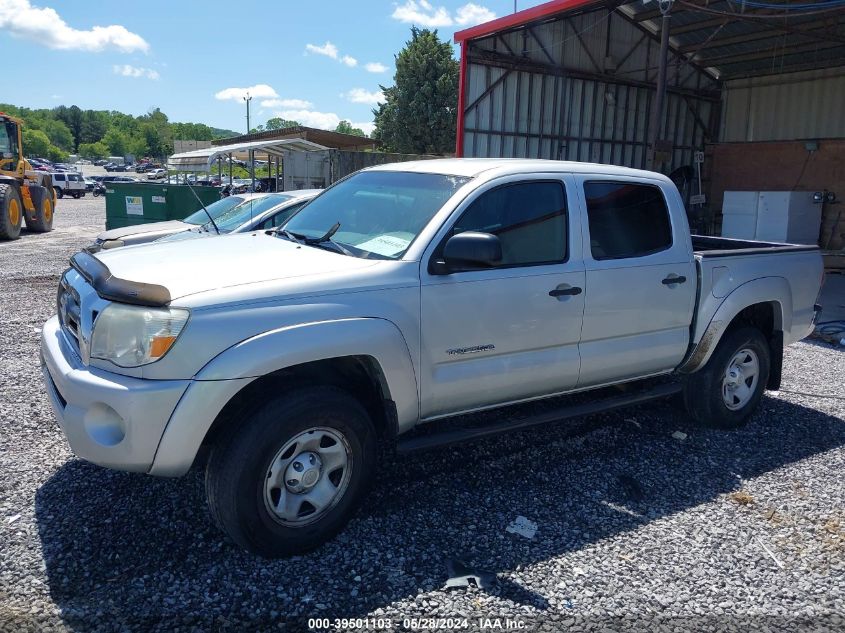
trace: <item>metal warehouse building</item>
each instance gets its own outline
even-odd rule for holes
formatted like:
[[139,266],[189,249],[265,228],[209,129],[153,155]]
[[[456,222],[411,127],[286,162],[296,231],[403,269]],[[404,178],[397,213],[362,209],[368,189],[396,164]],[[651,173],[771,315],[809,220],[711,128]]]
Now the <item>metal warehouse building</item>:
[[[462,47],[456,155],[462,156],[529,157],[609,163],[668,172],[680,169],[689,181],[703,152],[703,189],[707,203],[696,208],[711,220],[719,215],[725,189],[790,190],[830,190],[845,196],[845,4],[842,0],[801,1],[681,0],[674,1],[556,0],[458,32],[454,38]],[[835,218],[839,208],[831,203],[825,211],[821,239],[829,248],[842,248],[842,224]]]

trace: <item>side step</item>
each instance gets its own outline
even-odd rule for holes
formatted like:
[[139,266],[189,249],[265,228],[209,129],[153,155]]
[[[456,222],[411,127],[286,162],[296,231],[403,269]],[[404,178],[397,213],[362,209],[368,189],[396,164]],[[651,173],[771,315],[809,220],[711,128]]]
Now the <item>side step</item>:
[[470,441],[506,432],[526,429],[531,427],[614,410],[668,397],[681,391],[683,387],[680,381],[660,384],[643,389],[619,395],[607,396],[594,400],[561,406],[532,416],[522,417],[497,423],[469,428],[448,428],[442,431],[399,439],[396,451],[403,454],[428,450],[458,443]]

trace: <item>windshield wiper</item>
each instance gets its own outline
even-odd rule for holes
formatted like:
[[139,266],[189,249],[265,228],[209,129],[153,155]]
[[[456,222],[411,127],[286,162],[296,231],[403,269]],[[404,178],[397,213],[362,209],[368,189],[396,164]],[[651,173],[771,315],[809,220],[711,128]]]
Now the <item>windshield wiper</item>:
[[277,229],[276,233],[291,241],[302,244],[330,250],[349,256],[356,256],[352,252],[340,244],[331,239],[334,234],[338,231],[341,223],[337,222],[322,236],[317,238],[309,237],[302,234],[292,232],[286,229],[282,228]]

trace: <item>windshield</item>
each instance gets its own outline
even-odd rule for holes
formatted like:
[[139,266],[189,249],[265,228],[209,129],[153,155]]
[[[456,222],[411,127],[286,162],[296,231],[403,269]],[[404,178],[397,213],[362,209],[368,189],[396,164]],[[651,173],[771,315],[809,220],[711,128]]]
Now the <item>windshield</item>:
[[[206,206],[209,214],[216,219],[222,214],[243,202],[245,198],[237,196],[228,196],[212,203]],[[202,209],[199,210],[185,218],[183,222],[196,225],[202,225],[209,222],[208,214]]]
[[269,195],[251,198],[215,217],[216,224],[221,232],[230,232],[234,230],[244,223],[267,211],[272,209],[294,198],[292,195],[280,194],[269,194]]
[[349,248],[355,256],[397,259],[402,256],[419,233],[443,205],[470,178],[434,174],[381,171],[366,171],[354,175],[320,194],[284,225],[284,229],[296,234],[315,239],[322,237],[336,224],[340,225],[332,237],[332,241]]

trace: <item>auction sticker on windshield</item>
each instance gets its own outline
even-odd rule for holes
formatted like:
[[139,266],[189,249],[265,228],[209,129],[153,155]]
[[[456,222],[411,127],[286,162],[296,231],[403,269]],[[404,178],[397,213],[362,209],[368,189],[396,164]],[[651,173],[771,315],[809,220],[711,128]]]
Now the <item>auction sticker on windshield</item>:
[[406,249],[411,241],[401,237],[390,235],[382,235],[355,246],[361,249],[388,257],[397,255]]

